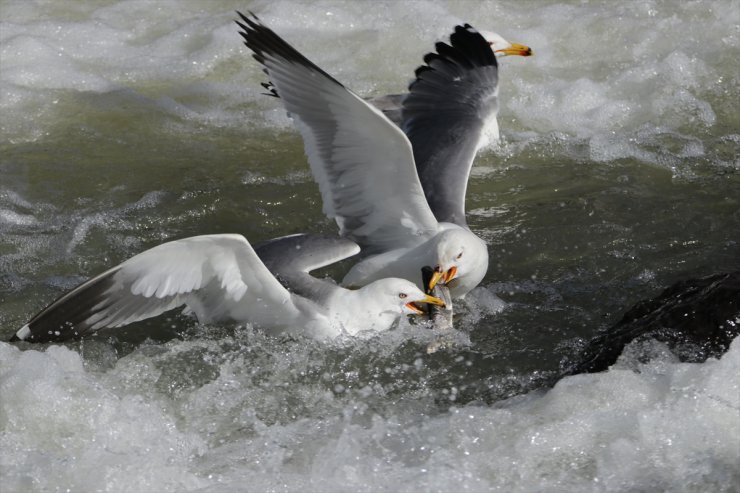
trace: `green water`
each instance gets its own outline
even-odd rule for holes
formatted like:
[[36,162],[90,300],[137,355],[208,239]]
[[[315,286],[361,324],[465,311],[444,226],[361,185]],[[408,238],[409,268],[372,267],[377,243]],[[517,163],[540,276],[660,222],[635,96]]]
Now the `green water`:
[[[455,363],[456,352],[431,357],[450,367],[444,374],[459,385],[485,383],[508,373],[555,370],[563,357],[574,352],[584,340],[614,324],[633,303],[656,294],[675,281],[740,268],[740,178],[735,168],[722,164],[730,151],[719,148],[700,160],[678,159],[678,167],[657,166],[626,158],[598,163],[589,159],[586,142],[547,138],[523,146],[509,143],[479,156],[468,190],[469,221],[472,229],[488,242],[491,261],[481,287],[509,304],[502,312],[490,313],[485,296],[457,304],[457,328],[470,335],[471,346],[459,349],[465,360],[480,362],[470,367]],[[31,143],[3,143],[0,149],[0,168],[3,178],[2,208],[35,219],[29,224],[3,224],[0,267],[0,335],[6,338],[46,304],[80,281],[162,241],[200,234],[238,232],[254,243],[281,235],[303,232],[334,233],[336,226],[322,215],[319,192],[311,179],[299,136],[291,130],[270,130],[246,123],[242,129],[211,127],[173,118],[148,107],[120,107],[115,95],[61,98],[59,116],[43,138]],[[164,318],[132,326],[117,336],[136,345],[151,333],[163,340],[180,336],[193,324],[186,319]],[[346,265],[327,272],[338,277]],[[420,350],[412,344],[406,350],[413,352]]]

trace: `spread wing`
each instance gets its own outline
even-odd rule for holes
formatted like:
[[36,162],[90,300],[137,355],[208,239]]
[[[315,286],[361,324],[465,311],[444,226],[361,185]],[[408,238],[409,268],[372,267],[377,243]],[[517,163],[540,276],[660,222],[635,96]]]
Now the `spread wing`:
[[236,22],[244,30],[240,33],[257,61],[263,65],[275,92],[283,102],[302,135],[307,156],[322,195],[324,213],[338,221],[340,234],[357,242],[367,254],[415,244],[438,231],[438,224],[426,201],[415,167],[410,143],[404,134],[379,111],[368,104],[302,55],[253,16],[247,17],[240,14],[242,22]]
[[355,243],[345,238],[317,235],[297,234],[273,239],[257,246],[255,250],[265,265],[279,280],[286,287],[294,293],[313,299],[320,304],[324,304],[338,287],[333,283],[311,276],[309,272],[335,263],[355,255],[360,252],[360,247]]
[[482,35],[467,25],[456,27],[450,38],[450,45],[440,42],[436,44],[436,53],[429,53],[424,58],[425,64],[416,70],[416,79],[409,87],[410,93],[403,100],[401,127],[411,141],[418,174],[428,203],[438,221],[452,222],[465,227],[465,196],[469,175],[486,120],[495,119],[498,108],[498,65],[492,49]]
[[301,316],[291,296],[268,270],[243,236],[225,234],[192,237],[163,244],[146,251],[89,280],[58,299],[34,317],[16,333],[14,340],[27,340],[36,342],[59,341],[82,336],[102,328],[117,327],[155,316],[185,304],[202,321],[229,319],[267,325],[288,324]]
[[403,122],[402,117],[402,107],[403,101],[409,94],[390,94],[369,98],[365,98],[366,101],[379,110],[390,120],[399,127],[401,127]]

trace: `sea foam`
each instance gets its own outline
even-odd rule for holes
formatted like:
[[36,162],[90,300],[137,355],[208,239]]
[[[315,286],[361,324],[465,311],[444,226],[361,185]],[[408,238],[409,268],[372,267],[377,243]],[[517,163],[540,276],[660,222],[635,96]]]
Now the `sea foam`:
[[[649,486],[660,491],[729,491],[738,484],[740,384],[740,342],[736,341],[724,357],[701,364],[677,363],[659,359],[647,364],[623,361],[605,373],[567,377],[547,393],[537,392],[489,406],[470,404],[439,412],[424,394],[405,397],[406,404],[379,412],[367,405],[391,389],[380,386],[329,391],[321,378],[313,382],[297,374],[316,365],[293,345],[283,348],[258,336],[250,336],[263,355],[256,353],[224,341],[174,342],[160,348],[142,347],[104,371],[88,368],[78,352],[62,347],[22,351],[0,342],[0,391],[5,397],[0,407],[4,484],[8,491],[70,489],[113,491],[238,491],[246,480],[253,488],[322,491],[420,491],[449,491],[452,487],[472,491],[621,491]],[[188,361],[201,368],[198,373],[169,371],[169,365],[181,366]]]

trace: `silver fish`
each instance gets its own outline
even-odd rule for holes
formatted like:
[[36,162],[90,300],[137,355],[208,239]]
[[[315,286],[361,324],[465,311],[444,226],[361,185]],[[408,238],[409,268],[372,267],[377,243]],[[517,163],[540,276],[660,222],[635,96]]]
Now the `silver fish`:
[[[445,306],[437,306],[429,305],[428,318],[432,322],[431,328],[442,332],[451,331],[453,328],[453,313],[452,300],[449,288],[444,284],[438,283],[430,290],[428,286],[435,269],[429,266],[422,267],[422,279],[426,294],[432,295],[441,299],[445,302]],[[449,337],[441,336],[429,344],[426,349],[428,354],[433,353],[440,349],[451,346],[452,342]]]

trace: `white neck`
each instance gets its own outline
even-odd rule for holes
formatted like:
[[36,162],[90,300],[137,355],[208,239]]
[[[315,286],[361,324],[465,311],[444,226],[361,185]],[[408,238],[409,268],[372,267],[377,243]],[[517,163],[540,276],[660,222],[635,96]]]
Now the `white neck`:
[[338,289],[330,301],[328,308],[331,314],[331,323],[337,331],[342,331],[353,336],[364,331],[387,331],[401,315],[400,310],[395,307],[388,307],[378,301],[379,297],[373,294],[374,289],[372,284],[357,290]]

